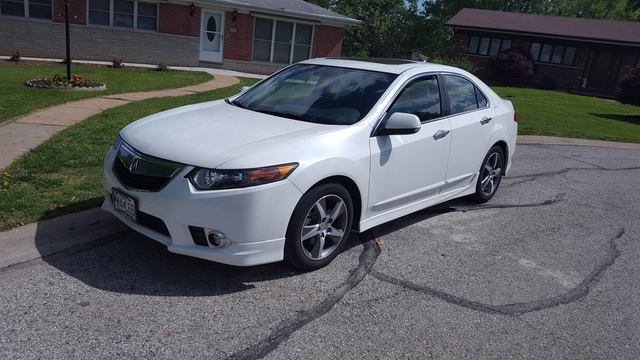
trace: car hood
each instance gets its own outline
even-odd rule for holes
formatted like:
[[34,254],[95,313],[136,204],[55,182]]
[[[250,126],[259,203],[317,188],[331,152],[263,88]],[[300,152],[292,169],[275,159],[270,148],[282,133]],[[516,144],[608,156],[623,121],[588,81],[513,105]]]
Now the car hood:
[[213,168],[218,167],[231,160],[249,153],[262,153],[320,132],[335,130],[336,126],[315,124],[264,114],[234,106],[221,101],[205,103],[187,106],[159,113],[139,120],[125,127],[121,132],[122,139],[142,153],[164,159],[190,165]]

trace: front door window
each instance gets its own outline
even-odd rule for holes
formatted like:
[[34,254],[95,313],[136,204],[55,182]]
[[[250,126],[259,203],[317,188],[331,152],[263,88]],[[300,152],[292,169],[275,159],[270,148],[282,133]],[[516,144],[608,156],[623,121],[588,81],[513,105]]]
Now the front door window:
[[223,34],[223,14],[221,13],[207,11],[203,11],[201,37],[201,51],[200,60],[205,61],[218,62],[222,62]]

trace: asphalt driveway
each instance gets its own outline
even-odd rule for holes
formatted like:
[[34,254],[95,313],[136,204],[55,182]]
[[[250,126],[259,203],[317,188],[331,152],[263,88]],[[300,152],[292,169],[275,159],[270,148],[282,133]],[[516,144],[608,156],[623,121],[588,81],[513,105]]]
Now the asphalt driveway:
[[640,220],[640,150],[577,146],[520,144],[511,171],[492,201],[481,206],[459,200],[428,209],[351,237],[347,249],[329,267],[306,274],[282,264],[237,268],[171,254],[161,245],[122,227],[66,250],[48,251],[48,240],[58,228],[48,223],[36,227],[35,248],[50,255],[0,269],[0,358],[17,359],[155,358],[276,359],[428,359],[637,359],[640,355]]

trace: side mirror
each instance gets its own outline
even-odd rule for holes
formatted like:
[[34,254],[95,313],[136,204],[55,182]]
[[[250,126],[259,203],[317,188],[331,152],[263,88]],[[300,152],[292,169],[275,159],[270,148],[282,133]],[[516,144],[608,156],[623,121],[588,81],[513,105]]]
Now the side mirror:
[[405,135],[417,133],[421,127],[421,122],[417,115],[397,112],[392,114],[382,126],[378,130],[376,135]]

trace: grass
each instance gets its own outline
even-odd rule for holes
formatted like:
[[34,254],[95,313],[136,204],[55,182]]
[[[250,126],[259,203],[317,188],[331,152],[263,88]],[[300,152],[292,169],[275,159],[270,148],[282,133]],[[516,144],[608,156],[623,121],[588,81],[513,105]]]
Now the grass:
[[518,88],[505,88],[497,87],[493,89],[502,97],[512,101],[518,115],[519,135],[538,135],[634,143],[640,143],[640,107],[625,105],[612,101],[558,92]]
[[253,79],[241,79],[241,83],[231,87],[185,96],[152,99],[131,103],[102,112],[62,131],[21,157],[4,170],[9,175],[4,175],[9,185],[0,190],[0,231],[29,223],[99,206],[103,200],[102,177],[102,165],[105,154],[112,145],[119,131],[128,124],[142,117],[161,111],[190,104],[228,97],[237,93],[241,86],[249,86],[258,81]]
[[95,81],[107,84],[107,90],[94,92],[61,91],[57,90],[33,88],[25,85],[26,80],[36,79],[40,76],[49,77],[59,74],[66,77],[66,65],[59,64],[49,65],[30,65],[26,62],[17,64],[7,61],[0,61],[0,125],[20,116],[27,114],[35,110],[61,104],[69,101],[101,96],[133,92],[148,91],[171,88],[177,88],[197,84],[211,80],[212,76],[204,73],[144,71],[129,69],[116,69],[105,67],[72,67],[72,74],[90,78]]

